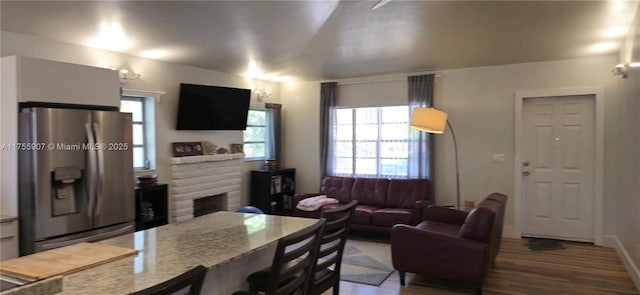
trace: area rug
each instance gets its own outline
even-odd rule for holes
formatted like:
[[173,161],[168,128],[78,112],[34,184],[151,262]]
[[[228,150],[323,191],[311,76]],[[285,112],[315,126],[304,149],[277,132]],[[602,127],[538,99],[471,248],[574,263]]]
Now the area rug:
[[560,241],[551,239],[535,238],[528,238],[526,243],[524,244],[528,246],[530,250],[535,251],[547,251],[552,250],[565,249],[565,248]]
[[394,270],[392,266],[390,251],[390,245],[387,243],[349,239],[346,244],[341,266],[341,280],[357,283],[378,286],[384,282]]

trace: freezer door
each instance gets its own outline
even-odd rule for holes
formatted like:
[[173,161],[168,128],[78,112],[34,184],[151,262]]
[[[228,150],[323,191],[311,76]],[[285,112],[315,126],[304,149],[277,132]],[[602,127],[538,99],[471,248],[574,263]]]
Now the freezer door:
[[82,242],[95,242],[134,232],[135,226],[134,222],[130,222],[128,223],[120,224],[77,234],[69,235],[54,239],[36,242],[34,246],[34,253],[71,245]]
[[90,121],[90,112],[85,110],[77,110],[42,108],[31,108],[20,113],[20,142],[44,144],[36,151],[21,149],[19,156],[20,207],[21,227],[29,236],[24,238],[41,240],[51,237],[92,229],[92,221],[87,181],[91,177],[87,165],[89,160],[83,148],[88,138],[87,131]]
[[96,228],[135,220],[134,182],[132,144],[132,119],[130,113],[92,111],[92,118],[96,141],[99,145],[97,149],[97,172],[95,216],[94,223]]

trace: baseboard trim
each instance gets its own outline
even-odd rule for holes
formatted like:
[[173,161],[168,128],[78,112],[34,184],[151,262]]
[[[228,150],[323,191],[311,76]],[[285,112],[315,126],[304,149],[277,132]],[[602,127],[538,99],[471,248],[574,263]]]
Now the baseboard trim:
[[503,237],[510,238],[519,239],[522,237],[516,231],[514,227],[512,226],[504,226],[503,229]]
[[617,237],[612,235],[605,235],[603,238],[603,245],[609,247],[615,248],[625,268],[629,274],[637,289],[640,291],[640,271],[636,265],[635,265],[634,261]]

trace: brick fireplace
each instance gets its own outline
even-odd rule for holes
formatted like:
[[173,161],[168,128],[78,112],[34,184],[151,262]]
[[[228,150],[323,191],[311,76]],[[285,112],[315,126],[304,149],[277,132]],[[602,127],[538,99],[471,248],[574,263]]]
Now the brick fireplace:
[[226,210],[227,208],[226,202],[227,198],[226,193],[216,195],[199,198],[193,200],[193,217],[197,217],[219,211]]
[[234,210],[240,207],[241,172],[244,154],[229,154],[198,156],[171,158],[170,163],[171,172],[170,189],[170,212],[171,222],[179,222],[194,218],[194,206],[195,200],[211,197],[216,197],[215,203],[219,205],[221,210]]

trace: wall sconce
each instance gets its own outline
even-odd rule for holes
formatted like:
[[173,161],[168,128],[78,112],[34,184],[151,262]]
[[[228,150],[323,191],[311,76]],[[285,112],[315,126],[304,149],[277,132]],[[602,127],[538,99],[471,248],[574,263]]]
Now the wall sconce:
[[613,75],[621,75],[623,79],[628,77],[628,65],[624,64],[617,64],[612,70]]
[[612,69],[612,73],[615,75],[621,75],[623,79],[628,77],[628,73],[631,68],[636,68],[640,67],[640,62],[632,62],[627,64],[622,64],[622,63],[617,65]]
[[252,91],[258,103],[263,103],[265,98],[267,98],[271,97],[272,93],[265,90],[259,90],[257,89]]
[[120,79],[125,81],[130,80],[135,80],[139,79],[141,75],[139,73],[135,73],[126,69],[119,69],[119,75]]

